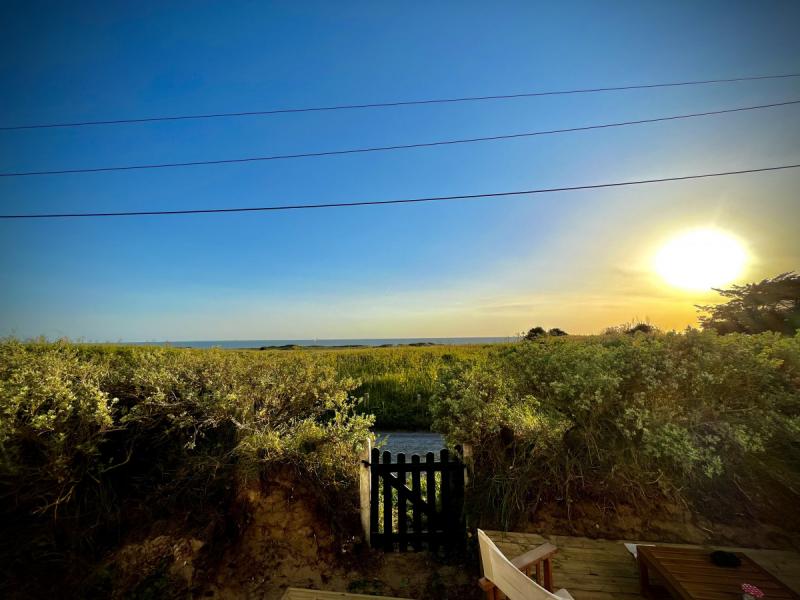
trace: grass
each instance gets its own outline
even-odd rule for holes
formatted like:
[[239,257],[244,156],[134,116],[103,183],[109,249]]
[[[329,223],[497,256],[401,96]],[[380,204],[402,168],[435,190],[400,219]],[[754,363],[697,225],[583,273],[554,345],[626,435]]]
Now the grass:
[[[499,345],[476,345],[340,349],[296,349],[287,353],[302,356],[312,356],[333,367],[340,376],[352,378],[360,383],[351,393],[362,400],[358,409],[360,413],[376,415],[375,426],[380,429],[409,430],[429,430],[432,423],[431,407],[433,399],[439,388],[439,376],[443,366],[456,363],[484,361],[491,350]],[[282,350],[263,350],[259,354],[277,357],[286,356],[287,352]]]

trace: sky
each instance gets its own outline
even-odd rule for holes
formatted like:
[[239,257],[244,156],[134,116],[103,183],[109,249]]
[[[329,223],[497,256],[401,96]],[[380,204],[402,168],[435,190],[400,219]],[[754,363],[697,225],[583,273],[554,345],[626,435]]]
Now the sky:
[[[287,212],[64,220],[0,220],[0,335],[63,337],[93,341],[508,336],[538,325],[584,334],[640,318],[667,330],[697,323],[694,305],[721,301],[713,290],[688,291],[669,286],[652,271],[653,256],[665,242],[689,228],[714,227],[737,238],[749,257],[737,284],[800,268],[800,169],[779,172],[632,187],[429,204]],[[0,23],[0,126],[500,94],[800,72],[800,4],[792,2],[436,2],[4,2]],[[484,193],[662,177],[800,163],[800,107],[795,106],[588,132],[379,153],[202,167],[25,177],[0,177],[1,213],[160,210],[352,201]],[[800,78],[464,103],[75,128],[0,131],[0,172],[217,159],[410,143],[560,128],[800,99]]]

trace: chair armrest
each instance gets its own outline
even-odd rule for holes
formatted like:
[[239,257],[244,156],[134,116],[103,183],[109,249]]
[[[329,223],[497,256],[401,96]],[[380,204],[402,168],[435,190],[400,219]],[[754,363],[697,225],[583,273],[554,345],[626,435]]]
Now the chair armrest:
[[[527,574],[530,567],[538,563],[549,559],[558,552],[557,547],[549,543],[545,543],[523,554],[511,559],[511,563],[521,571]],[[494,583],[489,580],[485,577],[481,577],[478,582],[479,587],[486,592],[490,591],[495,587]]]
[[511,560],[512,564],[522,571],[523,571],[532,565],[543,560],[550,558],[558,552],[557,547],[549,543],[545,543]]

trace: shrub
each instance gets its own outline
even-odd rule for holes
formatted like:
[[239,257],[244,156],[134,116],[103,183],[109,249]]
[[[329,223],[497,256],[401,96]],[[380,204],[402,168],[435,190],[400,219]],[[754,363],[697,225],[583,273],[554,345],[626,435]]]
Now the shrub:
[[272,468],[291,466],[331,499],[331,511],[353,509],[348,500],[356,482],[358,453],[371,425],[371,417],[355,415],[355,400],[349,395],[358,382],[338,375],[332,366],[308,354],[279,356],[212,350],[186,350],[152,347],[98,346],[8,340],[0,344],[0,511],[3,515],[2,553],[5,569],[22,573],[27,566],[38,569],[48,561],[76,567],[79,556],[91,557],[122,536],[130,524],[140,527],[159,518],[176,519],[201,528],[224,527],[228,507],[239,488],[266,476]]
[[528,340],[533,340],[538,339],[544,337],[548,335],[547,331],[541,326],[537,326],[532,328],[525,334],[523,339]]
[[768,501],[767,489],[795,497],[800,471],[798,456],[800,400],[800,336],[785,339],[775,334],[721,336],[689,330],[683,334],[649,335],[616,334],[577,339],[549,338],[544,343],[515,345],[498,350],[486,364],[452,369],[442,376],[442,388],[434,409],[435,426],[446,433],[450,441],[474,444],[476,480],[488,483],[474,490],[475,511],[492,515],[491,506],[499,506],[505,526],[535,507],[542,498],[562,498],[568,503],[582,497],[614,502],[655,503],[658,499],[693,500],[727,494],[733,483],[750,482],[748,498]]

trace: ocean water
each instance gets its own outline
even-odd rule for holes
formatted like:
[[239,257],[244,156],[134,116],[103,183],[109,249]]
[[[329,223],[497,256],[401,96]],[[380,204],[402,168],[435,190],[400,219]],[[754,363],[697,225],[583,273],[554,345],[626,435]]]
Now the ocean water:
[[136,345],[168,345],[177,347],[208,348],[216,347],[233,349],[244,348],[277,347],[291,345],[314,347],[363,346],[375,347],[386,345],[402,345],[426,343],[449,345],[500,343],[516,341],[516,337],[509,336],[507,337],[461,337],[439,338],[381,338],[347,339],[287,340],[216,340],[194,341],[162,341],[130,342]]
[[376,437],[376,442],[380,444],[379,449],[388,451],[395,455],[402,452],[408,456],[413,454],[417,454],[423,456],[428,452],[434,452],[438,457],[438,452],[442,449],[446,447],[443,436],[439,433],[427,432],[392,431],[375,431]]

